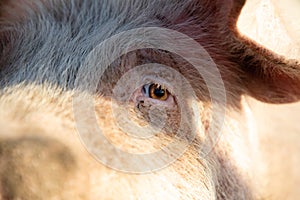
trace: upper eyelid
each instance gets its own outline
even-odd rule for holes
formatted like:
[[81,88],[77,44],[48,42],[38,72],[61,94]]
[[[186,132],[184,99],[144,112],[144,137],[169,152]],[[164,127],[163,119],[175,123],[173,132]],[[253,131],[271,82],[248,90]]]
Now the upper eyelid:
[[163,86],[169,90],[169,88],[170,90],[172,85],[170,84],[162,78],[161,78],[154,76],[145,76],[145,78],[144,76],[142,80],[144,83],[148,83],[144,85],[146,85],[157,84]]

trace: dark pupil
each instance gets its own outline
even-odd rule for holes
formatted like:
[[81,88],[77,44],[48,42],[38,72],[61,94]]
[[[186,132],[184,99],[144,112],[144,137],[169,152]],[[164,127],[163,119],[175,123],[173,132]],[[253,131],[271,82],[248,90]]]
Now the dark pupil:
[[154,94],[158,97],[163,97],[165,94],[165,90],[160,88],[162,87],[160,86],[156,88],[155,87]]

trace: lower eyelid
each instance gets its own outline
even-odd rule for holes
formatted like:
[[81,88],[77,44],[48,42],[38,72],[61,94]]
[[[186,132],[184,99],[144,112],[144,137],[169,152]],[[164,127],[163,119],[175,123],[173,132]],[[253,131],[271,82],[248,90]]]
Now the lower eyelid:
[[165,106],[169,107],[173,107],[175,106],[175,102],[173,98],[175,97],[172,96],[170,96],[166,99],[168,100],[163,101],[155,99],[148,98],[150,99],[148,100],[154,103],[152,104],[156,104]]

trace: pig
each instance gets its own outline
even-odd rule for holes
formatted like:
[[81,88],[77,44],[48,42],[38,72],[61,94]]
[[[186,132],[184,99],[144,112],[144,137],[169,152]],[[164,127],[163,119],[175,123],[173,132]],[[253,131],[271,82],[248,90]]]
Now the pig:
[[8,0],[0,2],[1,27],[0,88],[1,125],[0,138],[0,199],[235,199],[261,199],[269,197],[261,188],[265,178],[264,161],[261,156],[257,133],[253,130],[251,111],[245,97],[250,96],[260,101],[274,104],[296,102],[300,96],[300,66],[296,60],[289,60],[260,45],[242,34],[237,27],[237,21],[245,2],[244,0],[184,1],[109,0],[29,1]]

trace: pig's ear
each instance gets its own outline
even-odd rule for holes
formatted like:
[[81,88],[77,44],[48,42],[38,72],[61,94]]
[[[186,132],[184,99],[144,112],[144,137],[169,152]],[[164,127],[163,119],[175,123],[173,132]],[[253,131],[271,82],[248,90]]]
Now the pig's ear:
[[232,40],[231,54],[234,61],[239,64],[240,67],[244,73],[242,77],[244,84],[248,93],[259,100],[271,103],[285,103],[294,102],[300,100],[300,65],[298,61],[294,60],[288,60],[283,57],[278,55],[248,39],[240,37],[237,37]]
[[229,35],[227,39],[226,51],[230,53],[231,60],[238,64],[241,69],[241,73],[240,76],[245,87],[246,93],[262,101],[272,103],[286,103],[298,101],[300,100],[300,63],[294,60],[288,60],[283,57],[276,54],[253,41],[243,36],[241,36],[237,28],[237,21],[241,11],[246,1],[247,0],[216,0],[217,6],[221,8],[218,12],[222,15],[220,19],[226,19],[223,22],[227,28]]
[[286,103],[298,101],[300,100],[300,65],[298,61],[294,60],[288,60],[267,49],[248,38],[240,35],[237,30],[236,25],[236,20],[244,3],[244,0],[233,0],[233,6],[230,13],[229,28],[231,33],[228,39],[227,46],[227,50],[230,52],[231,58],[241,68],[242,73],[241,77],[246,89],[246,92],[257,99],[265,102],[274,103]]
[[299,61],[293,60],[289,60],[267,49],[253,41],[241,35],[233,30],[232,36],[228,43],[228,52],[230,50],[231,58],[242,70],[241,79],[245,86],[247,93],[259,100],[270,103],[288,103],[298,101],[300,100],[300,66]]

